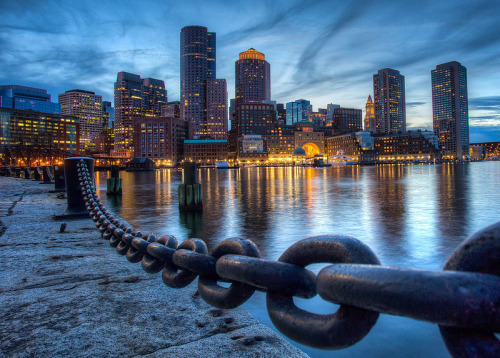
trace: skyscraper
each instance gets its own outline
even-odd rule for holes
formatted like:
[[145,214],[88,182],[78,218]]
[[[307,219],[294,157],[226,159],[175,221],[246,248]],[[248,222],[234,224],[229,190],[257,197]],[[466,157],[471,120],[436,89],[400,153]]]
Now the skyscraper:
[[304,121],[309,121],[309,116],[312,111],[312,106],[308,100],[300,99],[293,102],[286,103],[286,125],[292,125],[297,122]]
[[376,133],[394,133],[406,131],[405,95],[405,85],[404,78],[399,71],[387,68],[378,71],[373,77],[374,95],[375,117]]
[[467,81],[467,73],[466,68],[456,61],[446,63],[437,65],[435,70],[431,70],[432,90],[433,116],[433,127],[434,133],[437,137],[443,158],[448,159],[462,159],[469,154],[469,129],[468,106]]
[[[181,71],[180,75],[181,95],[181,118],[189,122],[189,138],[209,138],[214,135],[214,129],[212,120],[214,111],[220,110],[222,105],[220,101],[214,101],[214,97],[219,99],[226,95],[226,101],[224,105],[227,112],[227,86],[224,80],[216,80],[216,34],[208,31],[206,27],[200,26],[189,26],[182,28],[180,36],[180,49]],[[218,123],[217,126],[227,126],[227,114],[224,116],[217,115],[217,119],[226,123]],[[207,93],[211,93],[211,99],[207,100]],[[223,91],[215,95],[214,91]],[[208,108],[214,104],[217,108]]]
[[115,144],[114,146],[115,154],[130,156],[133,152],[133,129],[134,119],[146,116],[159,116],[161,113],[161,106],[167,104],[167,95],[164,82],[160,80],[149,78],[143,79],[138,75],[125,72],[120,72],[117,76],[117,82],[115,82],[115,128],[114,132],[115,138]]
[[366,112],[365,111],[364,124],[364,130],[373,133],[376,131],[375,120],[375,115],[374,104],[372,100],[371,95],[369,95],[365,108]]
[[76,89],[59,94],[59,102],[61,105],[61,111],[63,115],[69,115],[77,117],[79,120],[79,126],[80,134],[79,149],[80,153],[87,151],[94,152],[96,148],[95,146],[97,139],[103,128],[103,121],[102,96],[98,95],[93,92]]
[[216,79],[210,78],[206,80],[206,129],[207,137],[214,139],[227,139],[228,125],[228,103],[227,84],[225,79]]
[[239,60],[235,62],[236,98],[236,103],[256,103],[266,100],[271,100],[270,71],[270,65],[265,59],[265,55],[252,48],[239,54]]

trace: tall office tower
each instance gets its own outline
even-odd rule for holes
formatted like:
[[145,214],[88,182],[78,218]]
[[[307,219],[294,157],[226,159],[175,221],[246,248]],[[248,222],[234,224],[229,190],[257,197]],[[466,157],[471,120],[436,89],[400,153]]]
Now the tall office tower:
[[467,72],[466,68],[456,61],[446,63],[437,65],[435,70],[431,70],[432,88],[433,116],[433,126],[434,134],[438,137],[438,141],[443,158],[448,159],[462,159],[469,154],[469,129],[468,106],[467,81]]
[[41,89],[16,85],[4,85],[0,87],[0,107],[25,110],[32,110],[46,113],[61,114],[61,104],[51,102],[51,96],[45,89]]
[[161,106],[166,104],[167,100],[167,96],[164,83],[163,81],[150,78],[143,79],[138,75],[125,72],[119,72],[115,84],[114,102],[115,106],[115,128],[114,132],[115,138],[115,142],[114,146],[115,154],[130,156],[133,152],[133,127],[134,119],[146,116],[159,116],[161,113]]
[[405,95],[405,85],[404,78],[399,71],[388,68],[377,71],[378,74],[373,75],[374,97],[376,133],[394,133],[406,131]]
[[375,114],[374,105],[372,100],[371,95],[369,95],[365,108],[366,110],[364,120],[364,130],[373,133],[375,132]]
[[79,152],[81,153],[86,151],[93,152],[96,148],[95,146],[97,139],[103,128],[103,121],[102,96],[98,95],[93,92],[76,89],[67,91],[63,94],[59,94],[59,102],[61,105],[61,111],[63,115],[69,115],[77,117],[79,120],[80,139],[79,146]]
[[239,54],[239,59],[235,64],[235,73],[236,85],[235,90],[237,103],[258,103],[264,100],[271,101],[270,70],[270,65],[265,59],[265,55],[252,48]]
[[309,116],[312,111],[312,106],[308,100],[300,99],[293,102],[286,103],[286,125],[292,125],[297,122],[304,121],[309,121]]
[[[210,138],[215,135],[219,136],[219,129],[214,130],[214,125],[218,128],[224,125],[227,130],[227,114],[223,116],[217,114],[214,118],[214,114],[222,109],[221,98],[225,98],[225,107],[227,112],[227,85],[224,80],[216,80],[216,34],[207,31],[207,27],[197,26],[188,26],[181,29],[181,71],[180,75],[181,85],[181,118],[189,122],[189,138]],[[216,116],[221,122],[216,124],[212,121]],[[211,93],[211,100],[207,99],[207,93]],[[216,95],[215,91],[222,91]],[[215,97],[219,99],[214,101]]]
[[206,132],[208,137],[212,139],[227,139],[228,125],[228,103],[227,84],[225,79],[216,79],[210,78],[206,80],[206,91],[205,95],[206,99]]

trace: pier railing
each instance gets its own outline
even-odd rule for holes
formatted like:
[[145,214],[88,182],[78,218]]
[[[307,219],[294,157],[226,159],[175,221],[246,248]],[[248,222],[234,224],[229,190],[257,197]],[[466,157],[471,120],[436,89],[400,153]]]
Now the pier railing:
[[[158,237],[152,233],[145,234],[121,221],[105,208],[96,193],[92,174],[83,158],[77,164],[78,178],[85,205],[103,238],[131,263],[140,263],[146,273],[162,273],[163,283],[172,288],[186,287],[198,277],[199,295],[212,306],[223,309],[235,308],[249,299],[256,290],[266,293],[267,309],[273,324],[286,336],[302,344],[323,349],[341,349],[352,345],[362,339],[376,323],[380,313],[403,316],[438,324],[443,339],[451,355],[457,357],[500,357],[500,342],[495,335],[500,329],[500,222],[478,231],[458,246],[445,265],[443,271],[436,272],[383,266],[370,248],[355,238],[335,235],[310,237],[296,242],[283,253],[277,262],[259,258],[259,250],[252,241],[239,238],[230,238],[220,242],[210,254],[205,243],[198,239],[190,239],[178,244],[177,239],[170,235]],[[341,305],[335,314],[322,315],[308,312],[297,307],[292,297],[311,298],[317,294],[326,300]],[[330,263],[316,275],[305,267],[314,263]],[[230,282],[230,287],[222,287],[217,282]]]

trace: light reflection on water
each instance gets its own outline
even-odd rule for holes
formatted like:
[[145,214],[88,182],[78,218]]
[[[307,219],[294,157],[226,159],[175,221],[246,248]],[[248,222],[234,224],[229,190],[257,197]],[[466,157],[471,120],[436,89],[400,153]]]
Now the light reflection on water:
[[[354,166],[325,168],[245,168],[234,170],[201,169],[198,177],[202,184],[204,209],[203,213],[179,213],[177,189],[182,180],[182,172],[169,169],[138,173],[121,173],[124,191],[121,198],[106,197],[106,173],[98,173],[97,180],[99,195],[108,208],[145,233],[152,231],[158,235],[171,234],[182,240],[195,237],[203,239],[211,249],[224,239],[231,237],[243,237],[256,242],[263,258],[275,260],[294,242],[310,236],[328,234],[352,235],[367,244],[376,254],[383,265],[440,270],[455,247],[465,238],[479,229],[497,221],[500,210],[500,193],[497,187],[500,170],[500,162],[479,162],[481,163],[406,166],[392,165],[365,167]],[[411,357],[439,357],[448,355],[436,325],[399,317],[381,315],[377,323],[367,337],[352,347],[339,351],[320,351],[294,344],[313,357],[354,357],[359,356],[384,357],[388,354]],[[262,322],[272,327],[266,311],[264,294],[257,293],[243,306]],[[317,313],[332,313],[336,306],[316,297],[311,300],[295,299],[299,306]],[[318,272],[323,265],[316,265],[313,271]]]

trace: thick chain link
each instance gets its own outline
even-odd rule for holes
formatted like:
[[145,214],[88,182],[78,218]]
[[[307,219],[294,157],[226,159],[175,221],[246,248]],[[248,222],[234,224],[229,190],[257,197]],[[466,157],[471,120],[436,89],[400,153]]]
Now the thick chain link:
[[[197,239],[186,240],[179,245],[175,237],[168,235],[158,238],[153,234],[144,234],[111,214],[100,201],[85,163],[82,159],[78,164],[79,184],[89,214],[106,241],[132,263],[140,263],[147,273],[162,273],[163,282],[171,288],[185,287],[199,276],[198,289],[201,297],[212,306],[220,308],[234,308],[245,302],[257,290],[267,292],[267,309],[273,323],[283,334],[300,343],[321,349],[338,349],[347,347],[362,339],[375,324],[380,313],[404,316],[439,324],[441,333],[449,351],[454,357],[500,357],[500,342],[493,333],[500,331],[500,222],[478,232],[462,243],[454,252],[441,272],[436,272],[380,266],[380,262],[370,248],[355,238],[343,236],[318,236],[300,240],[287,249],[277,262],[260,259],[259,249],[252,241],[238,238],[227,239],[218,244],[210,255],[203,240]],[[311,313],[294,306],[293,297],[310,298],[318,294],[325,300],[339,304],[340,308],[334,314],[324,315]],[[316,275],[304,267],[314,263],[331,263]],[[217,285],[218,280],[231,283],[228,288]]]

